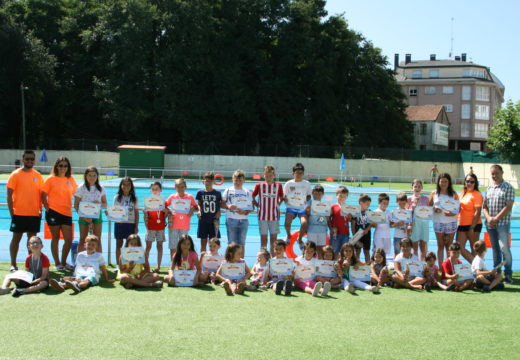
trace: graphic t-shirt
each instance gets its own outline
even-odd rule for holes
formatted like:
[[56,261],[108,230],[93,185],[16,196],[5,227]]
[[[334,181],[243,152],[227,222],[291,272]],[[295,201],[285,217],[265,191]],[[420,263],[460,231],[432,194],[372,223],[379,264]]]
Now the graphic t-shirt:
[[196,195],[196,199],[199,203],[200,209],[200,222],[208,224],[212,223],[215,217],[219,210],[222,199],[222,195],[220,191],[214,189],[210,191],[206,191],[205,189],[200,189]]

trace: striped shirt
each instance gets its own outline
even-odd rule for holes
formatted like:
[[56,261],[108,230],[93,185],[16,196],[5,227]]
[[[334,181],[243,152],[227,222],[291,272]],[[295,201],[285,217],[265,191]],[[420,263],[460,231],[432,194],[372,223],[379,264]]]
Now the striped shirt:
[[[492,217],[496,216],[505,206],[506,208],[506,203],[509,201],[513,202],[515,198],[515,191],[511,184],[504,181],[498,185],[490,185],[487,189],[484,205],[488,210],[489,215]],[[497,222],[497,226],[506,225],[510,224],[511,215],[511,211],[508,214],[504,216]]]
[[265,182],[261,182],[256,184],[253,193],[253,198],[259,197],[259,205],[258,214],[259,220],[268,221],[274,221],[279,220],[280,214],[279,206],[280,202],[284,195],[283,190],[281,183],[276,182],[270,185]]

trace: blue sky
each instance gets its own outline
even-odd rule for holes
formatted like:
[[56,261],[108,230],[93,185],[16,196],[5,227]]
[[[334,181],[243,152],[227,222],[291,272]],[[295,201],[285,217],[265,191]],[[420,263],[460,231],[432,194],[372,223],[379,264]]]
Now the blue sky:
[[500,0],[495,2],[479,0],[439,0],[433,1],[413,0],[328,0],[326,8],[330,16],[343,13],[351,29],[361,33],[387,56],[392,67],[395,52],[400,54],[400,60],[404,60],[404,54],[412,53],[412,60],[422,60],[429,59],[430,54],[436,54],[438,59],[447,59],[450,51],[451,43],[451,18],[454,18],[453,55],[467,53],[469,61],[489,67],[505,86],[505,100],[511,99],[515,102],[520,101],[520,69],[515,68],[520,65],[520,0]]

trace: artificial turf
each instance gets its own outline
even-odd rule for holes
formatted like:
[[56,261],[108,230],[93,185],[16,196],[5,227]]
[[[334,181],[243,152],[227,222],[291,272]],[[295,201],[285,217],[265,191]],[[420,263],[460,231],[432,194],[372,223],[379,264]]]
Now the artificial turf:
[[[60,294],[51,288],[40,294],[25,295],[18,298],[6,295],[0,297],[2,324],[0,328],[1,359],[279,359],[380,359],[459,359],[520,358],[520,273],[514,273],[515,285],[508,285],[505,290],[488,293],[472,290],[458,293],[435,290],[429,292],[383,288],[380,295],[359,291],[354,295],[334,290],[328,298],[316,298],[298,291],[289,297],[274,295],[272,291],[252,291],[243,295],[227,296],[221,287],[209,285],[199,288],[125,289],[118,283],[111,284],[103,283],[78,294],[68,291]],[[0,272],[5,275],[9,265],[0,263]],[[57,278],[61,273],[52,273]]]

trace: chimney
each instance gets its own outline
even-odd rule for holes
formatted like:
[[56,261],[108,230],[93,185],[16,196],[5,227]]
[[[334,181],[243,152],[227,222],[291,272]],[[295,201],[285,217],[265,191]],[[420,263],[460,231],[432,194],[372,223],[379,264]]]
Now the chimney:
[[464,63],[465,61],[466,63],[467,55],[466,53],[462,53],[461,55],[461,59]]
[[459,56],[455,56],[455,61],[460,61],[461,59],[461,57]]
[[407,64],[411,62],[411,54],[406,54],[405,57],[405,64]]
[[431,54],[430,57],[430,61],[435,61],[436,59],[436,54]]
[[395,54],[394,55],[394,70],[396,70],[396,69],[399,65],[399,54],[397,53]]

